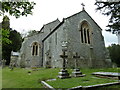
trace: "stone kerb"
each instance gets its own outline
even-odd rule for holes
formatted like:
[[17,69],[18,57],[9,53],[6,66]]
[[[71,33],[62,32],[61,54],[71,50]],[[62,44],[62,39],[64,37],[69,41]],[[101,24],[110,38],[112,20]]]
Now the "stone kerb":
[[115,78],[117,77],[120,81],[120,73],[108,72],[95,72],[91,74],[99,77],[103,77],[112,78],[110,77]]
[[[99,84],[86,86],[79,86],[66,89],[69,90],[77,90],[75,89],[82,90],[87,90],[88,89],[93,90],[91,89],[95,90],[97,88],[107,86],[116,85],[120,85],[120,82],[111,82],[113,83],[109,83]],[[51,90],[57,90],[54,88],[44,81],[41,81],[42,84],[47,88]]]

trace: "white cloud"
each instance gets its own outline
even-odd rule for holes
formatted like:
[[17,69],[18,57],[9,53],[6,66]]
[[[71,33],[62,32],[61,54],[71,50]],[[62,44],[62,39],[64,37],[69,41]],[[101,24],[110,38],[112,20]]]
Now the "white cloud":
[[29,15],[27,16],[29,17],[20,17],[19,19],[13,18],[15,17],[10,17],[11,23],[11,28],[18,30],[20,32],[24,31],[23,30],[23,29],[27,31],[32,30],[40,30],[40,29],[43,25],[44,24],[48,23],[58,18],[58,19],[62,20],[62,18],[65,18],[74,14],[81,11],[82,9],[81,3],[84,3],[85,5],[85,9],[90,15],[98,24],[103,30],[103,34],[105,38],[105,40],[106,46],[107,46],[112,43],[116,43],[117,42],[117,38],[116,36],[111,34],[104,31],[108,23],[109,17],[107,17],[103,15],[101,15],[101,13],[95,11],[96,6],[94,5],[95,1],[96,0],[89,0],[91,1],[85,0],[30,0],[28,1],[32,1],[36,2],[36,4],[34,8],[36,8],[33,11],[33,16]]

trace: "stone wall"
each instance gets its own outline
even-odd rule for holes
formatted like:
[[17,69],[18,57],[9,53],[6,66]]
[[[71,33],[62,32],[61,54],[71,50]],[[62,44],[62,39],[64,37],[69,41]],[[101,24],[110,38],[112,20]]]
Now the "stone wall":
[[[43,38],[44,38],[57,26],[60,22],[58,19],[54,21],[47,24],[42,27],[39,33],[33,36],[27,37],[22,44],[22,46],[20,50],[20,54],[18,62],[18,65],[21,66],[21,65],[25,67],[42,67],[43,66],[42,55],[42,46],[43,48],[42,43]],[[39,44],[38,55],[34,56],[32,54],[32,45],[35,41],[36,42]]]
[[[77,67],[82,67],[87,68],[92,67],[90,68],[99,67],[107,67],[105,63],[105,55],[106,51],[104,41],[104,39],[102,35],[102,31],[101,29],[95,22],[86,12],[87,11],[83,11],[81,12],[76,14],[65,19],[64,18],[64,23],[52,34],[45,40],[44,45],[44,59],[46,63],[47,59],[45,55],[45,54],[48,50],[51,55],[51,66],[54,67],[61,67],[62,61],[62,60],[59,55],[62,53],[62,47],[61,49],[62,41],[66,40],[68,43],[68,49],[67,53],[68,57],[67,62],[67,67],[71,67],[74,68],[74,63],[75,59],[73,59],[73,53],[78,52],[81,58],[78,61],[79,66]],[[90,44],[82,43],[81,44],[80,29],[80,23],[83,21],[87,21],[90,27]],[[56,32],[58,36],[57,41],[57,45],[54,43],[56,43],[55,38],[56,38],[55,36]],[[49,42],[50,40],[50,44]]]

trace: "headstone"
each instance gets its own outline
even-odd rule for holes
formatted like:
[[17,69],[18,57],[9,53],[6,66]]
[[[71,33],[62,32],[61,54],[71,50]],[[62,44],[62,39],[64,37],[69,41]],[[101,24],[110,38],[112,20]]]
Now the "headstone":
[[13,60],[10,62],[10,65],[9,67],[12,71],[14,69],[15,63]]
[[80,69],[78,69],[78,60],[80,57],[77,52],[76,52],[74,56],[73,57],[75,60],[75,68],[73,72],[72,73],[73,76],[76,77],[81,77],[86,75],[81,73],[83,72],[80,71]]
[[59,71],[59,76],[58,77],[62,79],[69,78],[70,78],[69,74],[66,68],[66,58],[69,56],[66,55],[64,50],[63,49],[63,54],[59,56],[63,59],[63,66],[60,72]]
[[6,67],[5,66],[6,60],[4,58],[2,61],[2,68]]

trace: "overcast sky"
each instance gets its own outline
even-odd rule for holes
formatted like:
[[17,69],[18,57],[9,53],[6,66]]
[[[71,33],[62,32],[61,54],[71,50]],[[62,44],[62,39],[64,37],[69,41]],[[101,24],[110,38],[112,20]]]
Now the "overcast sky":
[[105,45],[107,46],[113,43],[117,43],[117,39],[116,35],[112,35],[111,33],[105,31],[107,24],[108,26],[109,17],[103,15],[98,11],[97,13],[95,10],[96,6],[94,5],[95,1],[96,0],[28,0],[30,1],[34,1],[36,4],[33,11],[33,15],[28,15],[28,17],[21,17],[18,19],[17,19],[14,17],[10,17],[10,27],[22,33],[23,33],[23,29],[25,31],[34,30],[38,30],[36,31],[40,30],[44,23],[45,24],[46,24],[58,18],[61,22],[62,20],[62,19],[72,15],[81,11],[82,9],[81,3],[84,3],[85,5],[85,9],[88,13],[96,22],[103,30],[102,32],[105,40]]

